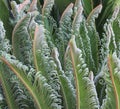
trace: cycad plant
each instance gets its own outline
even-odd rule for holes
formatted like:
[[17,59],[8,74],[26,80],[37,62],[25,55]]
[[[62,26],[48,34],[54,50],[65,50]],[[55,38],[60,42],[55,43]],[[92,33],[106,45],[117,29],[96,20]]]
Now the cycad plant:
[[[79,0],[73,1],[64,10],[64,6],[72,1],[65,1],[63,5],[61,0],[56,1],[52,0],[24,0],[19,0],[6,2],[3,0],[0,1],[0,6],[4,6],[7,12],[5,15],[1,7],[0,10],[0,17],[2,21],[0,21],[0,109],[120,109],[120,4],[120,0],[100,0],[102,1],[96,0]],[[8,20],[9,18],[9,22],[4,19],[4,14]],[[7,28],[5,32],[4,25],[6,29]]]

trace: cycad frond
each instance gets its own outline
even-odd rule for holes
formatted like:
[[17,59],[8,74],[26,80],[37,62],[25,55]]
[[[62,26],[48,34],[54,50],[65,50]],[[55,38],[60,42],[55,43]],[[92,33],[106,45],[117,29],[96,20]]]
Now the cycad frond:
[[75,37],[73,37],[70,41],[70,43],[69,41],[71,55],[72,61],[74,72],[75,83],[76,91],[76,105],[77,109],[81,109],[80,108],[84,109],[88,108],[86,109],[99,109],[99,103],[98,101],[97,94],[93,80],[93,77],[91,78],[88,77],[89,73],[89,70],[86,65],[83,58],[82,57],[82,51],[78,48],[77,47],[75,41]]
[[117,57],[116,54],[112,54],[114,55],[109,55],[108,60],[108,66],[109,70],[107,71],[106,72],[105,78],[106,82],[107,85],[105,86],[107,87],[106,90],[106,97],[103,102],[103,104],[101,108],[102,109],[114,109],[112,108],[119,109],[120,107],[120,92],[119,94],[120,84],[119,86],[120,82],[120,71],[119,67],[120,65],[120,61]]
[[[7,55],[5,58],[1,58],[2,61],[7,64],[10,69],[14,72],[24,85],[33,98],[33,99],[35,103],[36,108],[41,109],[54,109],[59,108],[61,109],[61,103],[60,105],[61,100],[55,95],[57,94],[53,88],[52,90],[52,88],[47,82],[47,81],[44,76],[40,75],[43,73],[37,72],[39,73],[35,73],[33,72],[31,76],[31,77],[27,74],[29,74],[29,68],[18,61],[16,60],[10,59],[12,58],[7,58]],[[34,81],[32,82],[30,78],[33,78],[32,77],[34,74]],[[46,105],[47,104],[49,105]]]
[[62,64],[62,68],[64,66],[64,62],[63,64],[64,60],[63,61],[64,57],[64,54],[66,50],[68,43],[71,37],[71,30],[72,22],[71,24],[72,20],[73,8],[73,4],[72,3],[70,4],[69,5],[63,13],[60,20],[60,26],[58,30],[57,36],[55,42],[56,40],[56,45],[60,54],[60,60]]
[[30,13],[28,14],[16,24],[16,25],[13,32],[12,39],[13,52],[17,59],[18,59],[25,64],[31,64],[32,62],[32,58],[31,60],[32,54],[32,50],[31,52],[32,45],[30,44],[32,44],[28,30],[28,27],[30,23],[31,18],[31,14]]
[[[12,88],[11,90],[12,85],[11,87],[10,77],[11,79],[10,72],[6,69],[10,69],[5,65],[4,66],[1,62],[0,64],[0,78],[2,82],[2,86],[5,93],[4,92],[6,99],[6,101],[8,105],[8,108],[13,108],[14,109],[14,108],[18,109],[17,105],[16,104],[15,99],[13,95]],[[7,73],[5,77],[4,73]]]
[[[54,48],[53,51],[53,53],[52,53],[55,60],[57,66],[57,70],[59,75],[59,80],[61,84],[60,83],[61,88],[61,92],[63,101],[64,102],[63,105],[66,109],[72,109],[76,108],[76,103],[75,105],[76,102],[75,97],[76,97],[75,93],[75,89],[71,80],[66,73],[66,72],[63,71],[62,68],[59,58],[59,54],[56,48]],[[67,69],[68,73],[71,73],[68,71]],[[72,77],[70,74],[68,75]],[[70,59],[69,61],[71,61]]]
[[[46,77],[48,84],[50,84],[52,88],[57,92],[55,93],[59,93],[57,95],[55,95],[59,97],[60,89],[59,79],[58,76],[57,67],[55,63],[53,57],[52,59],[50,48],[48,46],[45,35],[45,30],[43,26],[44,25],[39,25],[41,26],[37,26],[35,32],[34,41],[34,45],[33,47],[35,64],[37,71],[41,71],[42,75]],[[38,33],[40,32],[41,34]]]
[[118,0],[113,0],[115,1],[111,0],[106,0],[108,1],[104,0],[101,0],[101,4],[103,5],[103,8],[101,13],[96,22],[98,32],[99,32],[101,39],[102,37],[102,32],[104,31],[103,26],[107,20],[108,19],[110,19],[111,18],[114,11],[116,7],[116,6],[120,6],[120,1]]
[[[91,46],[91,51],[92,55],[91,53],[93,59],[93,63],[95,63],[91,66],[90,67],[96,76],[95,72],[96,74],[98,70],[99,58],[99,50],[98,50],[100,45],[99,41],[100,43],[100,37],[96,29],[95,23],[95,19],[97,18],[100,13],[102,9],[102,5],[101,4],[99,5],[94,9],[92,11],[88,17],[87,19],[87,23],[88,35],[90,39],[90,45],[88,46]],[[90,61],[89,65],[91,63]]]

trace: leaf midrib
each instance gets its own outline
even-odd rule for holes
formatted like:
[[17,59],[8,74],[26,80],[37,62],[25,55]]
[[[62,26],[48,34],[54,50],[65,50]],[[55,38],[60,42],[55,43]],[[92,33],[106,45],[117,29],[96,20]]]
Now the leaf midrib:
[[35,92],[33,86],[29,83],[30,84],[26,84],[25,79],[21,77],[19,73],[18,74],[16,68],[15,70],[13,66],[2,57],[1,59],[7,66],[8,64],[8,66],[18,77],[29,91],[29,92],[31,95],[33,97],[38,109],[42,109],[39,102],[38,97]]
[[113,85],[114,94],[115,94],[116,105],[116,109],[120,109],[119,100],[119,99],[116,86],[115,84],[114,75],[113,77],[113,72],[112,68],[113,70],[111,63],[112,63],[111,58],[111,56],[109,56],[108,59],[108,64],[110,75],[111,80]]

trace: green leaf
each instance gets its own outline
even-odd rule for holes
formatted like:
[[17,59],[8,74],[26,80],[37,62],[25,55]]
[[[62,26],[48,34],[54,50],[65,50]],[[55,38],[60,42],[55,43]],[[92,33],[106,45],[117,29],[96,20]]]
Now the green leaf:
[[12,42],[13,52],[17,59],[18,59],[25,64],[32,64],[32,60],[31,56],[32,58],[32,53],[31,49],[32,47],[31,42],[32,44],[30,37],[28,30],[28,29],[30,22],[31,18],[31,14],[29,13],[17,23],[13,31],[12,38]]
[[46,40],[45,34],[45,30],[43,25],[39,25],[41,26],[36,26],[35,34],[34,39],[33,45],[34,61],[36,68],[37,71],[41,71],[42,75],[45,76],[49,83],[53,88],[54,89],[58,91],[60,86],[58,78],[58,74],[57,70],[56,66],[57,67],[54,61],[52,55],[51,57],[51,52],[49,46],[48,48],[48,44]]
[[[54,61],[53,57],[51,56],[51,52],[49,46],[48,48],[48,43],[47,43],[45,34],[45,30],[43,25],[39,25],[41,26],[36,26],[34,39],[33,44],[33,48],[34,60],[35,66],[37,71],[40,71],[43,76],[45,76],[45,77],[47,80],[49,85],[54,89],[56,93],[56,97],[60,99],[59,97],[60,95],[61,90],[60,87],[60,83],[58,75],[57,66]],[[59,104],[61,104],[61,101],[59,101]]]
[[66,109],[75,109],[76,107],[76,103],[75,96],[76,98],[75,93],[75,91],[71,83],[65,75],[64,76],[62,75],[59,76],[60,79],[62,91],[63,103],[63,104],[65,108]]
[[48,45],[52,51],[53,46],[54,48],[54,42],[55,44],[54,39],[53,32],[54,34],[54,32],[57,28],[57,24],[52,15],[53,12],[52,11],[54,7],[53,8],[54,4],[54,0],[45,0],[44,3],[42,10],[42,20],[44,24],[45,32],[46,40],[48,44]]
[[[41,109],[41,107],[38,100],[38,95],[37,97],[35,93],[32,89],[33,86],[32,85],[25,74],[25,72],[24,73],[23,68],[21,69],[20,69],[16,67],[17,64],[15,65],[8,62],[5,58],[1,58],[2,61],[14,72],[21,81],[25,86],[35,101],[37,106],[35,107],[39,107],[37,108]],[[18,64],[19,66],[19,64],[17,61]],[[25,71],[25,67],[24,69]],[[14,108],[13,107],[13,109],[14,109]]]
[[33,45],[33,49],[34,61],[35,66],[37,71],[41,71],[43,68],[42,69],[40,62],[41,64],[41,60],[40,53],[39,53],[42,45],[41,44],[43,40],[45,40],[44,32],[44,28],[41,24],[41,26],[36,26],[34,37]]
[[106,86],[104,78],[105,73],[106,75],[106,70],[107,64],[106,66],[107,62],[107,58],[110,51],[109,47],[110,45],[112,34],[111,24],[108,24],[111,22],[106,22],[104,26],[104,32],[106,33],[103,33],[103,38],[99,41],[101,41],[99,52],[99,62],[98,73],[95,78],[94,80],[96,85],[96,89],[98,93],[98,97],[101,105],[103,101],[102,101],[104,98],[106,93],[105,92]]
[[107,72],[106,76],[106,80],[105,78],[107,86],[106,93],[106,99],[104,101],[101,109],[114,109],[112,108],[117,109],[119,109],[120,107],[120,92],[119,94],[120,86],[120,68],[119,70],[120,61],[117,57],[116,54],[112,54],[114,55],[109,55],[108,60],[108,66],[109,72]]
[[96,19],[101,11],[102,7],[102,5],[97,6],[94,10],[93,8],[92,12],[89,15],[87,19],[87,21],[82,14],[82,6],[80,7],[76,13],[75,17],[74,18],[72,26],[73,31],[73,35],[74,34],[76,38],[76,42],[79,49],[80,48],[82,51],[84,56],[85,62],[86,62],[89,69],[95,73],[93,74],[96,74],[98,70],[99,57],[98,54],[99,39],[99,35],[96,29],[95,22],[95,17]]
[[[72,28],[74,32],[75,35],[76,33],[76,32],[79,32],[81,21],[82,23],[83,18],[82,14],[83,12],[83,8],[80,6],[74,17],[72,24]],[[78,34],[80,33],[77,33]]]
[[79,109],[99,109],[99,104],[97,96],[97,94],[93,80],[93,75],[89,77],[91,78],[88,77],[89,73],[88,67],[87,69],[85,62],[84,64],[84,59],[82,57],[82,53],[80,49],[78,48],[77,47],[75,41],[75,37],[73,36],[69,43],[71,56],[74,72],[75,83],[76,91],[76,108]]
[[8,108],[13,109],[18,109],[17,105],[16,104],[15,98],[13,94],[13,90],[11,89],[12,85],[11,87],[10,77],[11,79],[10,73],[8,67],[4,64],[0,62],[0,79],[2,83],[2,87],[4,91],[5,96],[8,106]]
[[70,55],[69,45],[66,50],[66,52],[64,58],[64,70],[66,77],[68,77],[69,80],[75,89],[74,83],[75,85],[74,81],[73,70],[72,63]]
[[100,45],[99,41],[100,43],[100,40],[99,35],[96,29],[95,20],[98,16],[100,13],[102,9],[102,5],[101,4],[99,5],[95,8],[94,8],[90,14],[89,15],[86,22],[87,22],[87,26],[86,27],[88,31],[88,35],[90,39],[90,45],[88,46],[91,46],[91,54],[89,55],[92,55],[94,65],[92,64],[91,66],[92,61],[91,63],[91,58],[89,62],[90,62],[89,65],[91,69],[94,73],[96,76],[97,71],[98,73],[99,58],[99,50],[98,50]]
[[116,7],[116,6],[120,6],[120,1],[118,0],[113,0],[115,1],[111,0],[102,0],[102,2],[101,2],[103,7],[102,11],[98,18],[96,22],[97,29],[100,35],[100,37],[102,37],[102,33],[104,30],[103,31],[103,26],[107,20],[108,19],[110,19]]
[[71,37],[72,22],[71,24],[72,20],[73,8],[73,3],[69,4],[68,6],[63,13],[60,20],[60,26],[57,33],[56,39],[55,42],[56,40],[56,45],[60,54],[60,59],[62,67],[65,68],[63,67],[64,65],[64,55],[69,41]]
[[54,47],[53,51],[52,55],[53,55],[55,61],[58,68],[57,67],[59,74],[59,80],[61,84],[61,91],[63,99],[63,104],[65,108],[66,109],[75,109],[76,107],[76,103],[75,96],[76,98],[75,91],[75,90],[72,83],[69,79],[68,76],[67,77],[65,73],[62,69],[62,68],[61,64],[59,60],[59,54],[56,47],[55,49]]
[[[48,61],[45,59],[46,57],[44,56],[46,53],[48,54],[49,53],[47,50],[44,54],[42,52],[44,52],[45,49],[42,49],[44,47],[45,48],[47,47],[47,44],[45,40],[45,36],[44,36],[44,29],[42,25],[36,27],[36,30],[35,30],[35,37],[34,36],[33,51],[34,51],[34,61],[35,61],[34,63],[35,63],[36,69],[37,69],[37,71],[42,71],[44,73],[43,75],[45,75],[47,79],[48,78],[48,80],[52,87],[54,88],[53,85],[55,85],[56,83],[53,84],[52,81],[56,81],[56,80],[54,80],[55,78],[52,78],[49,76],[49,72],[47,71],[47,67],[50,67],[48,65],[49,64],[49,61]],[[58,78],[61,84],[61,92],[63,96],[63,101],[65,102],[63,104],[66,107],[66,109],[72,109],[73,107],[75,107],[75,94],[74,94],[74,90],[69,80],[68,79],[67,77],[65,77],[65,75],[62,73],[63,71],[62,72],[61,66],[59,61],[56,52],[58,52],[56,50],[54,51],[54,57],[56,61],[56,63],[59,70],[57,71],[59,75],[59,78]],[[51,68],[48,68],[48,69],[51,69],[50,73],[51,72],[51,75],[53,75],[53,73],[54,73],[55,76],[55,69],[54,69],[54,72],[52,72],[52,67]],[[47,56],[47,58],[49,58],[49,55]],[[47,62],[47,65],[44,63]],[[42,56],[41,56],[41,53],[42,53]],[[68,91],[69,91],[69,94],[68,94]],[[43,58],[41,57],[44,56]],[[48,76],[50,77],[48,78]],[[48,72],[48,75],[47,72]],[[53,79],[53,80],[50,80]],[[40,52],[41,51],[41,53]],[[43,62],[41,63],[41,62]],[[43,63],[43,65],[42,64]],[[46,47],[45,46],[46,46]],[[47,52],[48,52],[48,53]],[[44,61],[43,61],[44,60]],[[52,60],[51,60],[52,61]],[[41,63],[41,64],[40,63]],[[45,69],[46,69],[46,70]],[[51,83],[52,83],[52,84]],[[57,86],[58,87],[58,86]],[[74,102],[73,102],[74,101]]]
[[[1,60],[14,72],[26,88],[32,97],[34,102],[37,109],[54,109],[59,108],[62,106],[59,104],[59,100],[61,99],[56,98],[55,94],[57,93],[52,88],[50,85],[48,85],[47,81],[44,76],[42,76],[40,72],[34,74],[33,72],[32,75],[33,77],[34,75],[34,83],[31,82],[29,78],[31,78],[30,74],[29,76],[29,71],[27,66],[23,65],[19,61],[10,59],[10,57],[8,60],[7,55],[4,59],[2,56]],[[7,60],[5,59],[6,57],[7,59]]]

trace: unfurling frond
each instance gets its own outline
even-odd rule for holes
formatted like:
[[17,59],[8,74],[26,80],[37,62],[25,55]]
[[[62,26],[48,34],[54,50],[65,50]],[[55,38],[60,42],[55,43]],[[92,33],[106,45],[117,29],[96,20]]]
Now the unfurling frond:
[[[59,98],[55,95],[57,94],[55,90],[47,83],[47,81],[43,75],[42,77],[42,73],[38,72],[39,73],[32,73],[32,76],[34,76],[33,84],[28,77],[29,72],[29,68],[26,66],[20,63],[19,61],[11,59],[10,57],[9,60],[6,55],[6,57],[4,58],[2,58],[1,59],[3,62],[7,64],[10,69],[14,72],[23,84],[31,95],[35,103],[35,106],[39,109],[57,109],[55,108],[61,109],[61,103],[60,105],[61,100],[60,97],[61,99],[60,95]],[[6,58],[7,58],[7,59],[4,59]]]
[[41,26],[37,26],[35,32],[33,47],[34,57],[34,61],[37,71],[41,71],[42,75],[46,77],[47,80],[49,85],[51,85],[51,86],[56,92],[56,97],[60,98],[59,97],[60,89],[59,77],[58,76],[57,67],[52,56],[51,55],[50,48],[48,47],[48,43],[47,43],[45,35],[45,30],[43,25],[39,25]]
[[57,67],[51,55],[51,53],[47,43],[46,40],[44,28],[41,24],[40,26],[37,26],[35,31],[34,42],[34,46],[33,46],[35,65],[37,69],[37,71],[42,71],[40,72],[44,74],[41,75],[44,75],[47,79],[49,82],[49,84],[53,85],[53,89],[58,90],[59,90],[60,86],[59,85],[59,81],[57,76],[58,74],[56,70],[56,66]]
[[117,57],[115,53],[113,55],[109,55],[108,60],[108,69],[110,70],[106,71],[106,78],[105,76],[106,84],[107,84],[106,87],[107,87],[106,90],[106,97],[103,102],[103,104],[101,108],[102,109],[114,109],[112,108],[119,109],[120,107],[120,92],[119,94],[120,84],[119,86],[120,82],[120,61]]
[[[10,77],[11,79],[10,73],[7,66],[2,64],[1,62],[0,64],[0,80],[2,80],[2,85],[6,99],[7,105],[8,103],[8,108],[14,108],[18,109],[17,105],[16,104],[15,99],[13,95],[13,93],[11,87],[12,87],[10,83]],[[5,76],[4,73],[7,73]]]
[[101,3],[100,6],[99,4],[96,8],[95,7],[89,15],[87,19],[87,25],[88,33],[90,40],[91,50],[93,61],[94,65],[93,63],[94,67],[92,67],[92,70],[96,76],[95,72],[96,74],[98,70],[99,58],[99,49],[98,51],[100,44],[100,37],[97,31],[95,24],[95,20],[101,12],[102,8],[102,7]]
[[77,109],[99,109],[99,104],[97,96],[97,94],[94,83],[92,79],[88,77],[89,73],[89,71],[85,63],[83,58],[82,57],[82,51],[78,48],[77,47],[75,42],[75,38],[73,35],[73,37],[70,41],[70,43],[69,41],[71,55],[72,61],[74,72],[75,83],[76,91],[76,105]]
[[[57,67],[59,75],[59,80],[61,84],[60,83],[61,87],[61,90],[63,101],[64,102],[63,105],[65,108],[66,109],[72,109],[76,108],[76,106],[75,101],[76,103],[75,97],[76,97],[75,93],[75,89],[70,79],[66,74],[67,73],[63,71],[62,68],[59,58],[59,56],[58,52],[56,48],[55,49],[54,47],[53,52],[52,54],[55,60]],[[70,73],[69,71],[68,73]]]
[[83,12],[83,8],[81,7],[80,7],[77,12],[75,16],[72,24],[72,28],[74,32],[78,32],[80,27],[80,25],[83,19],[82,12]]
[[17,59],[18,59],[25,64],[31,64],[32,62],[32,57],[31,59],[32,55],[31,47],[32,49],[32,44],[28,30],[28,29],[30,22],[31,18],[31,14],[30,13],[28,14],[17,23],[15,27],[13,32],[12,39],[13,52]]
[[64,54],[66,50],[68,43],[71,37],[72,22],[71,24],[72,20],[73,8],[73,4],[71,3],[65,10],[62,15],[60,21],[60,26],[58,30],[57,36],[55,41],[57,42],[55,42],[57,47],[60,54],[60,60],[63,68],[64,64],[63,62],[64,62],[63,58],[64,60]]

